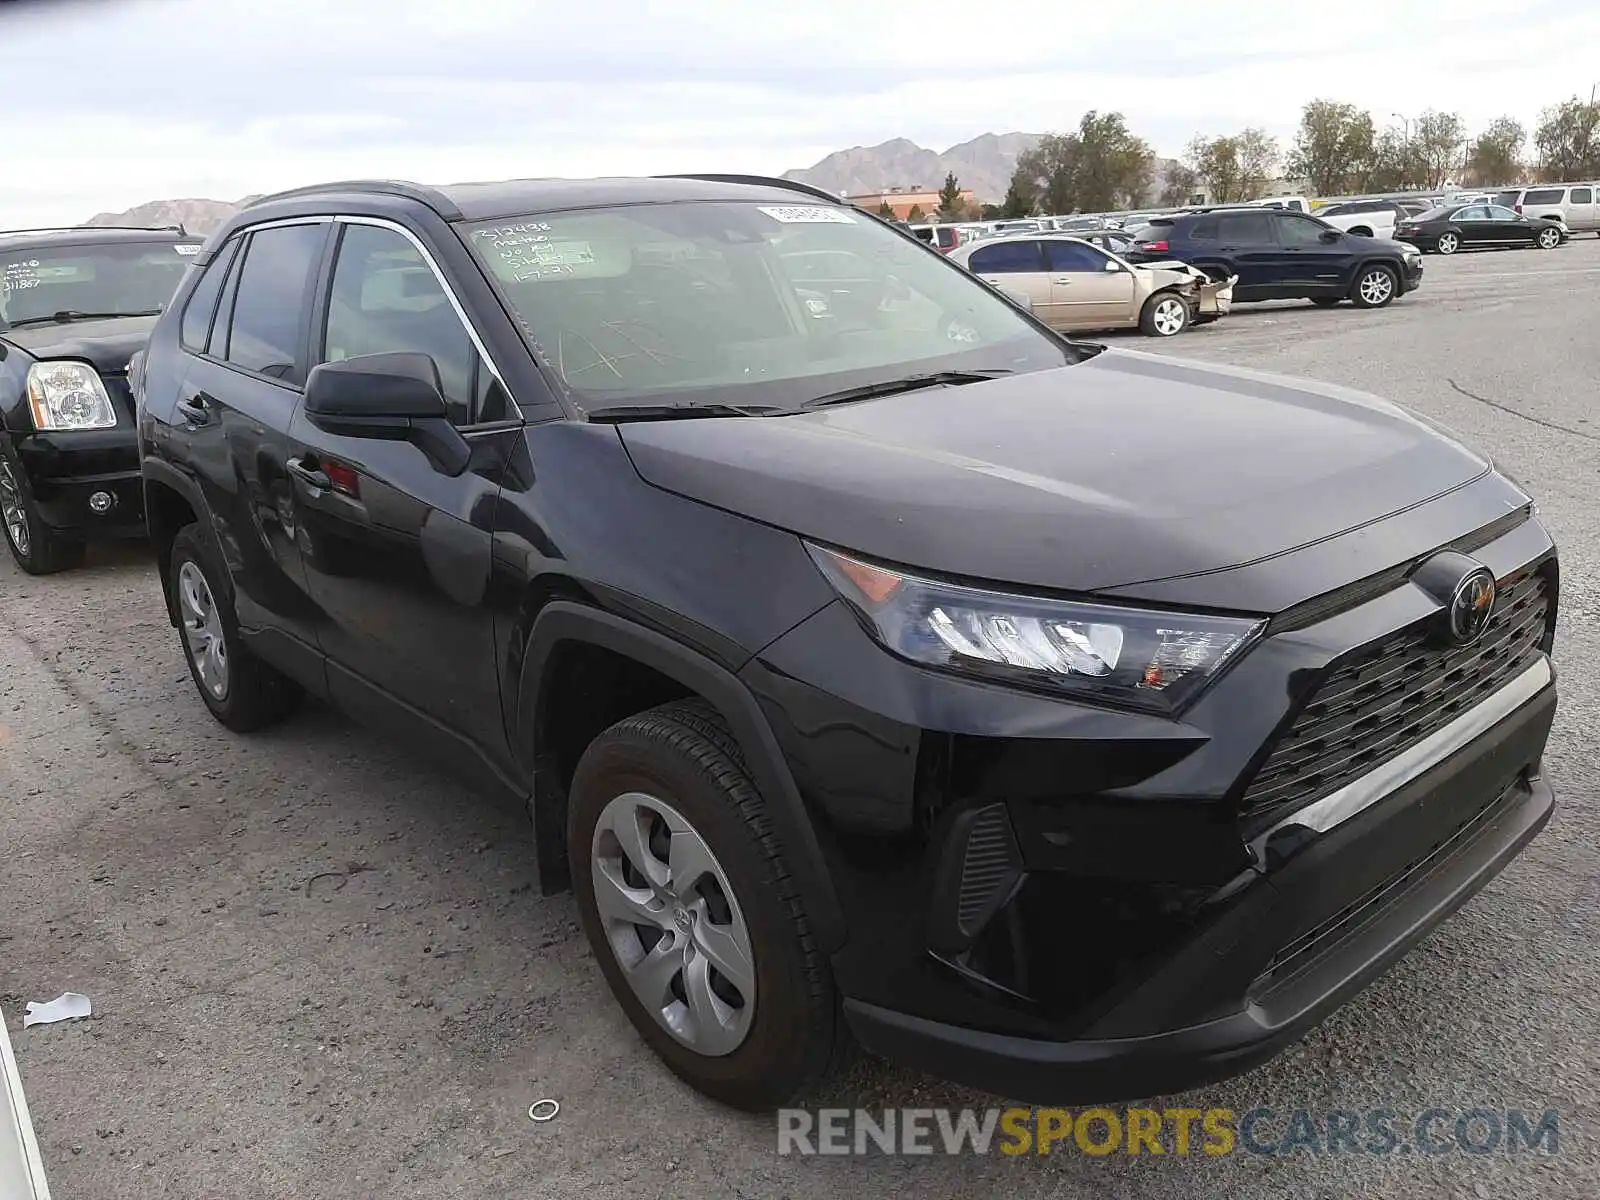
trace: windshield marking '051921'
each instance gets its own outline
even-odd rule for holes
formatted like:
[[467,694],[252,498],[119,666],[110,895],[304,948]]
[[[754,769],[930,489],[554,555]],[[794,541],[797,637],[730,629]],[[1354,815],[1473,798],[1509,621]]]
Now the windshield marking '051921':
[[0,320],[6,325],[36,322],[56,314],[147,314],[165,308],[202,243],[162,241],[158,242],[122,242],[97,245],[77,244],[12,250],[0,249]]
[[825,394],[941,372],[1027,372],[1076,362],[1074,350],[1028,321],[1010,302],[916,242],[867,216],[839,206],[734,202],[686,202],[573,211],[467,225],[467,239],[538,351],[584,409],[628,404],[697,403],[794,408]]

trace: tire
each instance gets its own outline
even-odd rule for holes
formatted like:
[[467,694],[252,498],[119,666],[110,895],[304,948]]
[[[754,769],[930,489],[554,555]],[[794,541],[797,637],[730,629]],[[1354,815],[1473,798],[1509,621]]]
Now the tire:
[[1172,337],[1184,331],[1192,321],[1188,304],[1175,292],[1161,292],[1151,296],[1146,302],[1139,318],[1139,327],[1145,335],[1155,337]]
[[[831,970],[813,938],[797,887],[785,864],[763,802],[746,770],[739,747],[717,714],[701,701],[684,700],[626,717],[598,736],[583,753],[570,788],[567,853],[581,922],[610,989],[637,1031],[675,1074],[707,1096],[745,1111],[770,1111],[803,1094],[832,1072],[845,1043]],[[675,879],[665,857],[664,829],[673,829],[671,845],[684,845],[693,871]],[[647,830],[625,854],[618,831]],[[714,941],[704,942],[699,931],[716,929]],[[726,975],[712,965],[717,959],[732,966]],[[609,897],[604,916],[596,893]],[[691,985],[701,999],[690,1008]]]
[[1324,296],[1312,298],[1312,303],[1320,307],[1329,308],[1336,306],[1344,301],[1345,297],[1331,297]]
[[1436,241],[1436,251],[1442,255],[1454,254],[1460,247],[1460,239],[1458,234],[1447,230],[1439,235]]
[[1536,248],[1545,249],[1553,249],[1560,245],[1562,240],[1561,230],[1556,226],[1552,224],[1539,230],[1533,244]]
[[32,575],[47,575],[80,566],[85,558],[85,544],[82,540],[64,536],[47,526],[40,517],[28,477],[7,435],[0,431],[0,521],[8,548],[21,569]]
[[1393,269],[1381,264],[1369,264],[1359,269],[1351,289],[1350,298],[1357,308],[1368,309],[1384,308],[1391,303],[1399,291],[1399,280]]
[[199,523],[192,523],[176,533],[170,554],[168,575],[172,606],[179,615],[179,636],[184,656],[202,701],[221,724],[237,732],[248,732],[276,723],[292,712],[304,695],[299,686],[255,655],[241,642],[230,591],[202,538]]

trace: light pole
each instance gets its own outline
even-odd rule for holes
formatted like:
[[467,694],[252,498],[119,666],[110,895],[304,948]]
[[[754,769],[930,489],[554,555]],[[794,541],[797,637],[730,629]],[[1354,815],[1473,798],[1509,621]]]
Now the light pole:
[[1409,144],[1410,138],[1410,128],[1411,122],[1410,118],[1396,112],[1392,112],[1391,116],[1399,119],[1402,123],[1404,140]]

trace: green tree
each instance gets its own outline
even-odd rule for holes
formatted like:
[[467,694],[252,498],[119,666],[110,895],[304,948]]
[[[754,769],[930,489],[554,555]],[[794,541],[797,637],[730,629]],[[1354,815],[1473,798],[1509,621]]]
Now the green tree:
[[1032,194],[1036,207],[1050,214],[1063,215],[1080,211],[1109,211],[1142,203],[1149,189],[1154,157],[1149,145],[1130,131],[1122,114],[1091,111],[1083,115],[1075,132],[1045,135],[1036,147],[1020,156],[1013,180],[1025,195]]
[[908,213],[906,219],[908,223],[920,223],[926,221],[926,215],[920,204],[914,204]]
[[1238,134],[1207,138],[1199,135],[1191,141],[1187,153],[1187,165],[1205,186],[1213,203],[1235,203],[1259,198],[1276,172],[1278,151],[1275,141],[1261,129],[1249,128]]
[[1020,163],[1012,179],[998,212],[999,217],[1010,219],[1027,217],[1033,214],[1037,196]]
[[1169,162],[1166,168],[1156,202],[1161,207],[1179,207],[1188,203],[1190,198],[1196,190],[1199,182],[1195,172],[1192,168],[1180,162]]
[[881,201],[877,211],[877,215],[888,218],[894,218],[895,214],[893,209],[887,201]]
[[1475,185],[1481,187],[1509,184],[1518,181],[1522,176],[1522,152],[1526,139],[1524,127],[1510,116],[1495,119],[1473,142],[1467,157],[1467,169]]
[[1319,99],[1305,105],[1296,139],[1287,161],[1287,169],[1292,174],[1306,179],[1313,192],[1320,195],[1337,195],[1355,187],[1363,166],[1371,157],[1377,132],[1370,114],[1351,104]]
[[979,206],[979,219],[987,221],[1000,218],[1005,215],[1001,205],[989,203],[984,203]]
[[953,172],[948,172],[939,194],[939,205],[937,211],[938,218],[942,221],[953,221],[962,219],[966,210],[958,178]]
[[1416,166],[1420,169],[1422,186],[1432,189],[1441,187],[1461,170],[1466,142],[1465,126],[1459,114],[1429,110],[1416,120],[1411,136],[1412,150]]
[[1544,179],[1551,181],[1583,180],[1600,174],[1600,104],[1574,97],[1544,111],[1533,139],[1538,153],[1540,170]]

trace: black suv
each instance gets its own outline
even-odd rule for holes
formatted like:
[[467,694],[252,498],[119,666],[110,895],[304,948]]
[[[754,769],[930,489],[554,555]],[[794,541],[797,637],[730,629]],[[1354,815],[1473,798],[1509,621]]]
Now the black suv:
[[1205,209],[1157,218],[1139,232],[1128,261],[1149,262],[1176,258],[1218,277],[1237,276],[1232,298],[1241,302],[1308,298],[1321,306],[1333,306],[1347,299],[1362,308],[1380,308],[1420,286],[1423,273],[1422,256],[1414,248],[1391,241],[1347,234],[1309,215],[1254,206],[1224,209]]
[[1539,768],[1554,709],[1555,548],[1524,493],[1484,459],[1397,407],[1344,390],[1068,342],[893,226],[798,184],[730,177],[421,186],[362,181],[288,193],[253,203],[216,234],[135,368],[147,511],[170,615],[203,701],[225,726],[246,731],[285,715],[304,691],[333,700],[529,808],[542,887],[571,887],[602,972],[637,1029],[676,1072],[709,1094],[751,1109],[779,1105],[827,1068],[847,1026],[869,1048],[1005,1095],[1054,1102],[1150,1095],[1241,1071],[1296,1037],[1383,969],[1506,864],[1547,821],[1555,800]]
[[22,569],[35,574],[54,572],[81,563],[87,538],[142,533],[142,486],[126,369],[203,243],[181,229],[83,228],[0,232],[0,510],[8,546]]

